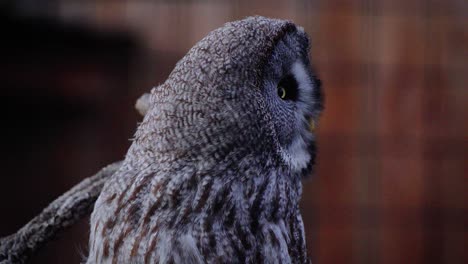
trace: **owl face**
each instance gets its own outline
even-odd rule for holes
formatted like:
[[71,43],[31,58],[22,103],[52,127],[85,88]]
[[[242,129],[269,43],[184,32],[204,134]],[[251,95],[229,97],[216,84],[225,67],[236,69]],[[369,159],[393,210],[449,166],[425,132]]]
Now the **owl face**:
[[317,119],[322,107],[320,81],[312,74],[308,57],[309,43],[307,36],[302,29],[300,27],[295,31],[290,32],[277,42],[266,64],[264,71],[264,79],[262,91],[270,111],[278,141],[281,148],[281,155],[286,164],[295,172],[301,171],[305,174],[309,173],[315,157],[314,128]]

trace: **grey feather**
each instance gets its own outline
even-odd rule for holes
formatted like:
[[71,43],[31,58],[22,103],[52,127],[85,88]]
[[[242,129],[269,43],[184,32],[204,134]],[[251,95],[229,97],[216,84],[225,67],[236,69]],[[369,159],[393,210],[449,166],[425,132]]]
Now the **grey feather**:
[[[315,154],[314,134],[308,129],[308,122],[317,119],[322,107],[319,84],[311,71],[308,57],[309,43],[306,34],[291,22],[261,17],[252,17],[229,23],[211,33],[197,44],[179,61],[166,81],[151,91],[146,114],[136,133],[123,165],[105,185],[92,213],[88,263],[260,263],[307,263],[307,257],[303,224],[298,205],[301,194],[301,178],[311,172]],[[285,76],[293,76],[297,89],[286,92],[296,96],[288,101],[279,97],[278,88]]]

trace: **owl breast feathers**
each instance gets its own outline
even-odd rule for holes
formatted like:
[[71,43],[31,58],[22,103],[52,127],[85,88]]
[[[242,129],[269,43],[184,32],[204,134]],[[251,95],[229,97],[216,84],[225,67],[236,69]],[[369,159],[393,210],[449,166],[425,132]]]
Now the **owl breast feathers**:
[[140,125],[122,166],[106,184],[95,205],[91,220],[88,263],[308,263],[303,223],[298,205],[301,194],[301,178],[312,172],[315,156],[314,132],[309,123],[315,123],[322,108],[320,84],[310,69],[308,39],[302,28],[295,26],[292,22],[261,17],[250,17],[243,20],[228,23],[210,33],[198,43],[179,61],[166,81],[151,91],[149,109]]

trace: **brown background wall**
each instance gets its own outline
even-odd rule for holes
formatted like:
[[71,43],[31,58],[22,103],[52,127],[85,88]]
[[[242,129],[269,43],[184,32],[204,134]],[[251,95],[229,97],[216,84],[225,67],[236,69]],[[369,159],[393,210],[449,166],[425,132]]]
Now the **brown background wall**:
[[[467,202],[468,132],[467,112],[468,104],[468,3],[462,0],[440,1],[404,0],[358,1],[189,1],[56,1],[14,1],[2,5],[1,76],[3,126],[0,141],[2,145],[0,189],[1,236],[14,232],[60,194],[104,165],[123,157],[139,119],[132,105],[139,95],[165,80],[175,64],[189,48],[210,31],[229,21],[255,14],[290,19],[303,26],[312,38],[311,58],[324,84],[326,106],[319,128],[319,152],[317,174],[305,183],[302,205],[310,254],[316,263],[468,263],[468,206]],[[77,263],[86,252],[87,219],[50,244],[33,259],[32,263]]]

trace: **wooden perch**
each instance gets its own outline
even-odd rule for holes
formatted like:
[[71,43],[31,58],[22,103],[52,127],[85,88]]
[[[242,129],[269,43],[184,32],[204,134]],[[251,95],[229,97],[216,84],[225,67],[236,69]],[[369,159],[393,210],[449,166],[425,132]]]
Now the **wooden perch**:
[[[0,264],[23,263],[32,255],[49,241],[54,238],[56,234],[73,225],[81,219],[90,214],[93,209],[94,204],[100,193],[106,180],[111,176],[120,168],[122,161],[111,164],[100,170],[97,174],[85,179],[50,204],[38,215],[14,234],[6,237],[0,238]],[[149,108],[149,94],[145,94],[137,100],[136,108],[143,116]]]

